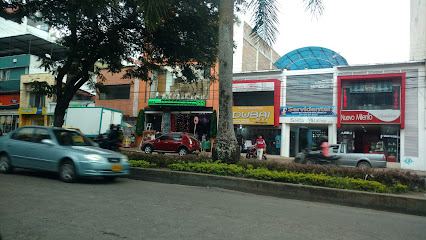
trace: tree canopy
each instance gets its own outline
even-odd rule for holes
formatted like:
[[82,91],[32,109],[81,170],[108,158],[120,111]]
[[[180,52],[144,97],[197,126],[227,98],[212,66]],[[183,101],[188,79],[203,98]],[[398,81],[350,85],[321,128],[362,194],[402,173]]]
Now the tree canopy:
[[[35,85],[39,91],[49,95],[55,95],[57,100],[54,126],[62,126],[66,108],[77,90],[86,83],[90,83],[94,87],[99,86],[91,80],[101,77],[100,69],[95,67],[95,63],[101,63],[111,72],[116,73],[121,71],[124,67],[123,62],[133,58],[139,60],[136,68],[131,68],[126,77],[137,77],[142,80],[147,80],[151,70],[158,69],[162,64],[174,67],[179,66],[187,75],[186,79],[190,80],[196,78],[193,70],[203,66],[212,66],[216,63],[218,38],[218,17],[217,4],[213,2],[207,3],[202,0],[183,1],[175,0],[128,0],[124,1],[114,0],[11,0],[1,2],[0,16],[9,19],[18,20],[25,16],[44,22],[58,31],[61,37],[58,43],[66,48],[66,58],[58,61],[42,56],[42,66],[54,74],[56,83],[53,87],[42,83]],[[62,83],[66,75],[66,82]]]

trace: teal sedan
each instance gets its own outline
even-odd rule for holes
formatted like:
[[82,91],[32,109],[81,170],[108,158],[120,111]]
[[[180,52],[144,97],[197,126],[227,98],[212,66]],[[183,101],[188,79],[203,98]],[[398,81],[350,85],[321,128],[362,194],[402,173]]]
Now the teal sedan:
[[17,129],[10,133],[6,136],[0,137],[0,173],[8,173],[12,172],[14,168],[22,168],[47,171],[55,172],[59,173],[61,180],[65,182],[74,182],[81,177],[103,177],[107,180],[111,181],[118,177],[126,176],[130,174],[130,165],[126,156],[116,152],[100,148],[88,138],[76,130],[52,127],[34,126],[26,126]]

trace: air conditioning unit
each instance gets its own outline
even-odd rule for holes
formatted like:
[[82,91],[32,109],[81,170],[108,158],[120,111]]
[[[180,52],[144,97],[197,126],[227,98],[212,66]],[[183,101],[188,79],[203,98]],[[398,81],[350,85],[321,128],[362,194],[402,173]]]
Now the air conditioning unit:
[[17,63],[17,59],[13,59],[13,63]]

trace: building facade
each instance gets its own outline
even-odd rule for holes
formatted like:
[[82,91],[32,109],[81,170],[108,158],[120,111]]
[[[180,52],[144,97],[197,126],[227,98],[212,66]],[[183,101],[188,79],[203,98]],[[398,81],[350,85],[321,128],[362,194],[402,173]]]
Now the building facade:
[[282,70],[272,70],[270,71],[261,71],[246,73],[235,73],[233,79],[233,115],[234,129],[238,142],[244,152],[253,144],[260,134],[266,142],[266,152],[269,154],[280,155],[280,146],[281,133],[279,121],[282,77]]

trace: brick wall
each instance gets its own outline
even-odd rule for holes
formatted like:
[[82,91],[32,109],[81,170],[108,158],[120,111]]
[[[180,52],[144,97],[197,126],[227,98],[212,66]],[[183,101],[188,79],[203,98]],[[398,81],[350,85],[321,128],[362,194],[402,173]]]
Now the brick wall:
[[[104,76],[107,80],[102,83],[105,85],[113,85],[130,84],[130,95],[129,99],[121,99],[103,100],[99,100],[99,95],[96,96],[95,105],[101,107],[106,107],[118,110],[123,111],[123,115],[129,115],[127,116],[137,117],[138,111],[139,109],[144,108],[147,104],[144,107],[145,91],[145,84],[147,83],[139,80],[131,79],[124,79],[122,78],[126,71],[124,69],[119,73],[113,74],[105,70],[101,71]],[[134,101],[136,92],[138,95],[139,101]],[[133,110],[136,103],[137,110],[135,114]],[[139,85],[138,89],[135,91],[135,86]],[[135,85],[135,81],[139,81],[139,83]],[[100,79],[97,80],[100,82]]]

